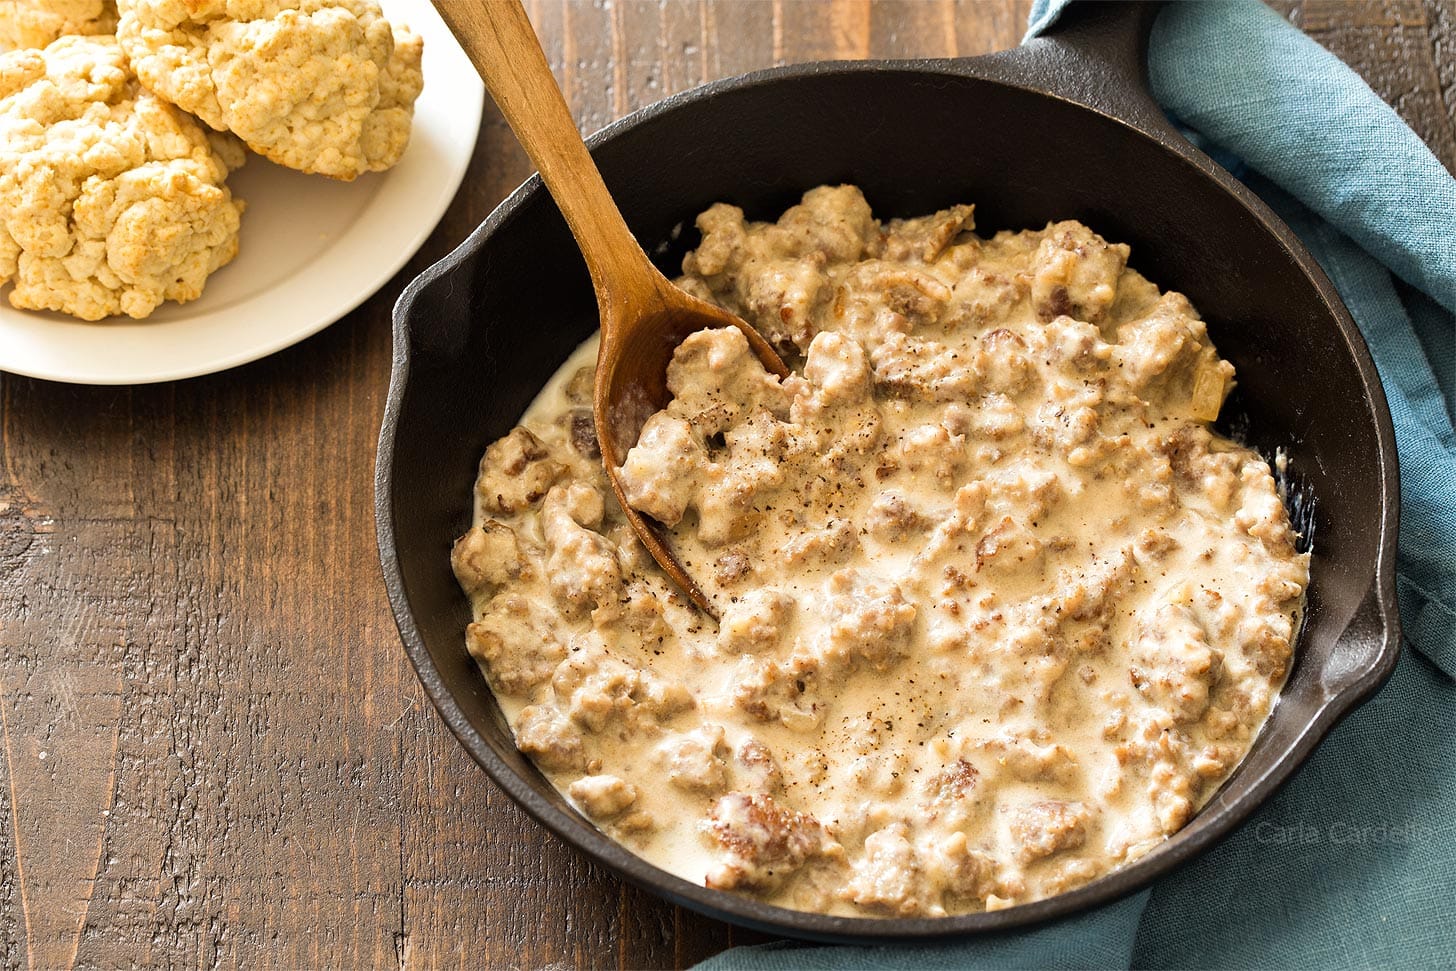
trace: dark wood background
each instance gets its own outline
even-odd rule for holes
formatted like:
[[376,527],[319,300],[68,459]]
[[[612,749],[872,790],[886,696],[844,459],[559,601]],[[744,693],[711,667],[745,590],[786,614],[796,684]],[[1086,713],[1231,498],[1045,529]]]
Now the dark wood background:
[[[518,811],[464,755],[425,699],[397,641],[378,574],[371,506],[373,452],[388,376],[391,304],[408,279],[452,249],[530,169],[509,132],[490,106],[465,187],[424,249],[382,292],[324,333],[262,362],[208,378],[133,389],[94,389],[0,375],[0,968],[95,966],[679,967],[756,936],[666,905],[584,862]],[[706,80],[805,59],[976,54],[1015,45],[1026,24],[1027,0],[620,1],[527,4],[583,130],[593,130],[635,108]],[[1360,71],[1452,168],[1456,159],[1456,0],[1285,2],[1277,8]]]

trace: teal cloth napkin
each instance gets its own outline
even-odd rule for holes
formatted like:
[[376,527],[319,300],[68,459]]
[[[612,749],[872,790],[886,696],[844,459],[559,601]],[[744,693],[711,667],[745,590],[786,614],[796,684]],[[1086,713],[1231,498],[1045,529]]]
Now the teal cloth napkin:
[[[1399,448],[1403,504],[1398,563],[1400,603],[1406,649],[1388,686],[1338,727],[1288,785],[1213,851],[1148,890],[1107,907],[1022,933],[952,945],[878,948],[808,947],[787,942],[730,950],[698,967],[720,971],[796,969],[1178,967],[1456,967],[1456,588],[1456,197],[1456,183],[1413,132],[1352,70],[1255,0],[1195,0],[1167,5],[1154,26],[1149,56],[1152,91],[1165,110],[1285,219],[1327,271],[1370,345],[1388,397]],[[1036,0],[1028,36],[1046,29],[1070,0]]]

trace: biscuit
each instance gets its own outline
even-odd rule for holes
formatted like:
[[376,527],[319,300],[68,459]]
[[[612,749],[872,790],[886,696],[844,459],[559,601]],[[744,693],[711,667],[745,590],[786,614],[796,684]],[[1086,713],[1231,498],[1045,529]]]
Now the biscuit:
[[42,48],[60,37],[73,34],[92,35],[113,33],[118,22],[114,0],[0,0],[0,52],[29,48]]
[[0,55],[0,286],[13,281],[10,303],[17,308],[58,311],[91,321],[121,314],[143,319],[165,300],[184,302],[199,297],[208,276],[236,256],[242,201],[233,198],[225,183],[228,172],[243,163],[245,153],[233,138],[211,134],[188,115],[139,87],[114,36],[67,36],[41,50],[27,49]]
[[399,160],[408,142],[414,103],[422,88],[422,40],[404,27],[390,26],[373,0],[120,0],[119,38],[144,86],[219,130],[235,132],[251,149],[281,165],[348,181],[365,172],[387,170]]

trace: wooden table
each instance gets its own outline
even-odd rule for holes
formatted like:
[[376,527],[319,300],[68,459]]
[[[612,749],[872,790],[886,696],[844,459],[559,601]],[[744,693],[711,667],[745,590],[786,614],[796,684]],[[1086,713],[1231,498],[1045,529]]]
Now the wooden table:
[[[398,643],[379,577],[372,516],[372,459],[389,369],[390,306],[407,280],[452,249],[530,169],[512,136],[490,106],[466,185],[423,250],[381,293],[324,333],[262,362],[208,378],[134,389],[79,388],[0,375],[0,968],[88,965],[264,966],[679,967],[756,936],[666,905],[584,862],[516,809],[465,756],[428,704]],[[801,59],[976,54],[1016,44],[1025,25],[1028,2],[618,1],[610,5],[533,2],[529,9],[583,129],[593,130],[639,106],[710,79]],[[1338,3],[1285,1],[1279,9],[1362,72],[1451,167],[1456,161],[1456,0]]]

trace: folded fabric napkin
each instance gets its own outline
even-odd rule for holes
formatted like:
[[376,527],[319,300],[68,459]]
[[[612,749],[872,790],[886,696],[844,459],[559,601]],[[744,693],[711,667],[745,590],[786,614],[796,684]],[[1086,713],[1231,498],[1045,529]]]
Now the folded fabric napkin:
[[[803,946],[787,942],[729,951],[698,966],[709,969],[1105,967],[1456,967],[1456,544],[1456,183],[1419,139],[1352,70],[1255,0],[1196,0],[1166,6],[1150,40],[1150,78],[1156,100],[1212,154],[1272,206],[1308,246],[1334,283],[1372,348],[1394,419],[1403,482],[1398,581],[1406,648],[1389,684],[1334,731],[1291,782],[1215,850],[1140,894],[1095,911],[1028,931],[952,945],[874,948]],[[1036,0],[1028,37],[1048,28],[1070,0]]]

